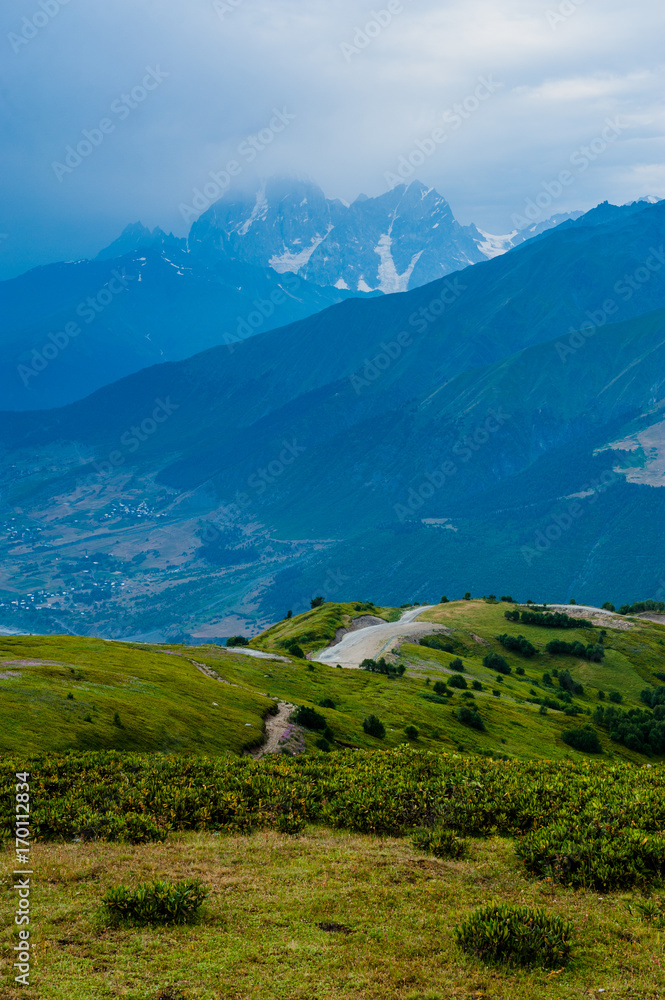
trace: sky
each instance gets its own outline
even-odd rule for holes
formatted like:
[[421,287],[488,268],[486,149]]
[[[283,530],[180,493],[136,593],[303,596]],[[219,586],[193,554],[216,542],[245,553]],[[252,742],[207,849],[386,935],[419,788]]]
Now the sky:
[[110,4],[77,0],[9,0],[0,13],[1,162],[0,279],[38,265],[94,255],[134,220],[185,236],[194,193],[233,164],[227,192],[277,172],[313,180],[330,196],[352,201],[358,194],[379,195],[404,178],[434,186],[449,202],[458,220],[497,234],[510,232],[529,205],[539,198],[545,215],[590,207],[605,199],[619,204],[647,196],[665,197],[662,10],[659,0],[376,0],[118,0]]

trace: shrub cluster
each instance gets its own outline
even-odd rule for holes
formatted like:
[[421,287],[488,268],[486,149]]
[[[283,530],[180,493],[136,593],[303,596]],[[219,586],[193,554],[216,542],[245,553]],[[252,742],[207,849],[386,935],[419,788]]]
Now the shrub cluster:
[[594,721],[605,729],[613,741],[620,743],[635,752],[652,755],[665,755],[665,706],[661,705],[656,706],[653,712],[637,709],[631,709],[627,712],[612,706],[605,707],[600,705],[594,710]]
[[433,635],[425,636],[419,640],[419,645],[436,650],[447,652],[453,652],[453,645],[451,641],[436,634]]
[[284,641],[282,645],[285,651],[293,657],[302,659],[306,658],[303,650],[299,644],[297,639],[291,638]]
[[482,718],[476,709],[463,704],[455,713],[456,719],[461,723],[481,731],[485,731],[485,726]]
[[516,652],[525,657],[533,657],[537,652],[536,648],[530,641],[520,634],[517,637],[507,634],[497,636],[498,641],[507,649],[510,651]]
[[393,665],[388,663],[383,656],[377,661],[370,658],[366,658],[360,663],[360,668],[369,671],[393,677],[402,676],[405,672],[405,666],[402,664]]
[[562,740],[568,745],[577,750],[588,753],[598,753],[602,752],[602,746],[595,730],[592,726],[588,725],[581,728],[565,730],[562,733]]
[[114,921],[125,920],[138,924],[183,924],[193,919],[208,895],[208,890],[197,878],[180,882],[158,881],[140,884],[134,889],[122,885],[109,890],[101,899]]
[[327,728],[327,722],[325,717],[314,709],[306,706],[300,706],[293,712],[291,717],[293,722],[308,729],[321,731]]
[[593,624],[589,621],[577,618],[571,617],[564,613],[560,612],[521,611],[515,610],[513,611],[506,611],[504,614],[507,619],[515,622],[520,621],[525,624],[536,625],[551,628],[594,628]]
[[385,726],[378,717],[372,714],[363,721],[363,729],[366,734],[382,739],[385,735]]
[[593,662],[601,662],[605,654],[605,650],[602,643],[584,645],[583,643],[576,641],[569,643],[562,640],[552,640],[546,646],[546,652],[553,655],[569,655],[584,659]]
[[230,636],[226,641],[226,646],[230,648],[232,647],[245,646],[249,645],[249,640],[247,637],[240,635]]
[[646,599],[648,600],[635,602],[632,604],[624,604],[618,609],[618,613],[622,615],[633,614],[637,614],[647,612],[661,612],[665,611],[665,602],[656,601],[651,599]]
[[488,668],[496,671],[501,674],[507,675],[511,673],[511,669],[508,663],[502,655],[492,652],[483,657],[483,665]]
[[456,927],[454,932],[457,943],[465,951],[489,962],[523,966],[538,965],[551,968],[563,966],[570,957],[573,929],[572,924],[555,915],[549,915],[544,910],[512,905],[492,903],[474,911],[464,922]]
[[164,755],[106,752],[37,755],[28,759],[4,758],[0,782],[0,842],[14,838],[14,771],[30,770],[34,809],[30,820],[35,841],[85,839],[128,840],[165,839],[171,831],[200,830],[239,833],[268,828],[295,834],[307,823],[318,823],[334,828],[399,837],[417,827],[444,828],[465,836],[496,835],[518,837],[517,849],[529,871],[574,884],[608,888],[652,881],[665,875],[665,805],[661,769],[581,759],[573,761],[534,761],[500,760],[420,751],[405,745],[394,750],[374,751],[347,750],[303,756],[276,755],[256,760],[249,758]]
[[569,671],[567,670],[563,670],[559,672],[558,679],[559,686],[563,691],[567,691],[575,695],[582,696],[584,693],[584,689],[582,685],[574,681]]
[[459,859],[466,854],[468,847],[467,842],[458,836],[455,831],[445,828],[421,828],[412,834],[412,842],[415,847],[421,850],[432,854],[437,857]]

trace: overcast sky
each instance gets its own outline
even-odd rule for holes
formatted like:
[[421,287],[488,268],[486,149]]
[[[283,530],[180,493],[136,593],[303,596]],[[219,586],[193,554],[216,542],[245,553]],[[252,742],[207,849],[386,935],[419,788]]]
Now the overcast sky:
[[[328,196],[352,201],[361,191],[371,196],[388,190],[400,164],[418,161],[410,176],[435,187],[447,198],[459,220],[498,234],[514,229],[513,217],[567,169],[572,176],[548,213],[591,207],[605,198],[618,204],[651,194],[665,198],[662,4],[657,0],[393,0],[118,0],[109,3],[75,0],[8,0],[0,14],[2,138],[2,202],[0,206],[0,276],[6,277],[41,263],[93,255],[132,220],[186,234],[181,206],[232,159],[242,165],[236,186],[258,174],[291,173],[317,181]],[[252,164],[243,140],[261,132]],[[267,134],[276,108],[289,124]],[[84,140],[82,157],[66,153]]]

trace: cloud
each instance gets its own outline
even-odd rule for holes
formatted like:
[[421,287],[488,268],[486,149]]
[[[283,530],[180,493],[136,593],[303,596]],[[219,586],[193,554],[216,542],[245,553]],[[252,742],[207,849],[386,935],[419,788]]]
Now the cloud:
[[[0,78],[2,98],[3,201],[0,210],[0,274],[17,273],[34,264],[95,253],[130,220],[185,231],[178,207],[206,177],[232,159],[244,138],[266,127],[276,106],[296,116],[290,126],[263,150],[250,169],[258,173],[282,172],[311,177],[331,196],[352,200],[361,190],[372,196],[386,189],[385,174],[460,105],[470,101],[481,76],[501,83],[487,100],[469,114],[419,170],[418,178],[442,192],[462,222],[475,221],[486,230],[507,231],[511,214],[563,167],[576,148],[598,135],[606,118],[622,114],[632,127],[567,190],[557,209],[586,208],[605,198],[621,202],[648,194],[665,195],[663,160],[663,69],[660,48],[661,6],[654,0],[587,2],[534,0],[378,0],[375,4],[344,0],[196,0],[117,0],[111,5],[86,5],[80,0],[29,0],[0,12],[0,41],[6,46]],[[109,116],[115,126],[73,172],[58,179],[52,166]],[[110,109],[136,88],[151,67],[160,67],[165,80],[122,119]]]

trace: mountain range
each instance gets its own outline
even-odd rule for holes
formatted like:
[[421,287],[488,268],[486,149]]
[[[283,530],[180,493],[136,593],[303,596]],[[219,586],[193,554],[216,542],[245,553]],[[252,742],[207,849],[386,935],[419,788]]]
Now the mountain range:
[[407,592],[417,601],[435,591],[508,592],[523,600],[543,595],[587,603],[621,602],[662,592],[663,445],[665,360],[664,203],[603,206],[500,255],[401,294],[351,298],[288,326],[131,375],[70,406],[44,413],[4,413],[0,418],[0,480],[4,522],[0,613],[5,626],[129,637],[204,640],[254,629],[291,609],[302,610],[316,593],[337,600],[360,593],[380,604],[397,603]]
[[409,289],[492,256],[568,218],[562,215],[506,237],[493,237],[457,223],[443,197],[415,182],[373,199],[360,197],[350,206],[326,199],[321,189],[311,183],[273,179],[246,196],[226,195],[193,223],[187,240],[135,222],[92,260],[69,261],[37,268],[0,284],[0,396],[2,409],[35,410],[65,405],[131,373],[165,361],[179,361],[215,345],[232,346],[252,336],[314,314],[345,299]]

